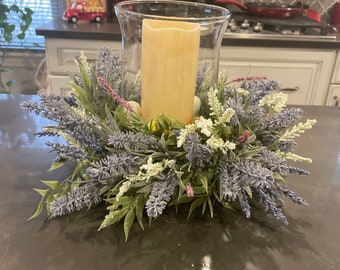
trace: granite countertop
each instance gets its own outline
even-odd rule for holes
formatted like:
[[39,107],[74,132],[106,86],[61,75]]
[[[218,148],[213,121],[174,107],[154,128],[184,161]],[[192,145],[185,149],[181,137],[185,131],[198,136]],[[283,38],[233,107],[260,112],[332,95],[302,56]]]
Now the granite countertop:
[[[37,35],[42,35],[49,38],[89,39],[92,40],[107,40],[120,41],[121,37],[119,25],[115,18],[111,20],[99,24],[86,21],[80,21],[76,24],[69,23],[60,19],[48,22],[36,29]],[[340,47],[340,26],[336,35],[336,39],[320,39],[306,40],[302,37],[297,38],[296,36],[291,36],[293,37],[286,36],[278,38],[262,35],[244,35],[232,34],[225,33],[222,43],[223,46],[244,46],[267,47],[277,47],[300,48],[339,49]]]
[[[304,163],[298,166],[312,172],[309,176],[289,175],[288,186],[309,203],[309,207],[298,206],[286,199],[283,210],[290,224],[286,226],[277,222],[275,218],[253,206],[251,219],[247,219],[228,210],[218,209],[213,220],[208,216],[203,217],[198,213],[187,220],[186,214],[169,210],[143,231],[137,223],[132,226],[128,243],[124,242],[123,224],[112,226],[99,232],[97,230],[106,212],[104,204],[88,212],[81,212],[47,221],[44,214],[33,220],[27,220],[35,210],[41,197],[32,188],[45,188],[40,180],[50,180],[61,179],[71,172],[71,167],[66,167],[47,173],[55,153],[51,153],[44,143],[52,138],[40,138],[32,134],[51,123],[31,113],[29,114],[20,107],[23,101],[37,99],[37,96],[13,95],[1,94],[0,99],[0,199],[0,269],[12,270],[79,269],[160,270],[158,269],[177,270],[226,270],[262,269],[279,270],[300,270],[340,269],[340,232],[339,228],[340,214],[340,136],[340,107],[300,106],[305,112],[305,118],[314,118],[318,121],[316,125],[299,139],[296,153],[313,159],[313,163],[309,164]],[[203,267],[202,262],[206,257],[211,259],[211,268]]]

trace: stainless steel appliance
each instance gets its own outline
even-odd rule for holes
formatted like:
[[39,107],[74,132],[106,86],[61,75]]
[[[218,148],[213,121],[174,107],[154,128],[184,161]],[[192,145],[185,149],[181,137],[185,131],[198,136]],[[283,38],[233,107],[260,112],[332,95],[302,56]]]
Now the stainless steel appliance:
[[331,40],[336,39],[335,31],[333,27],[323,22],[319,22],[302,15],[300,15],[290,18],[266,18],[252,15],[242,12],[233,12],[225,35],[252,38],[257,38],[260,34],[262,39],[266,38],[271,39],[290,39],[313,40]]

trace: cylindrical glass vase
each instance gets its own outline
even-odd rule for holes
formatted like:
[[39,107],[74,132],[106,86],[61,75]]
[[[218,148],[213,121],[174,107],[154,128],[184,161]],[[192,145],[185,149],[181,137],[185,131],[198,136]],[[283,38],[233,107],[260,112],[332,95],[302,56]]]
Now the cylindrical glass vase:
[[184,123],[190,122],[193,116],[193,106],[195,90],[202,81],[211,85],[217,82],[219,62],[219,53],[222,39],[231,13],[227,9],[216,6],[190,2],[165,0],[158,1],[150,0],[126,1],[118,3],[115,7],[115,12],[120,25],[122,36],[122,53],[124,62],[123,81],[129,83],[135,82],[137,76],[141,75],[141,104],[142,116],[146,121],[159,115],[163,114],[170,118],[176,119]]

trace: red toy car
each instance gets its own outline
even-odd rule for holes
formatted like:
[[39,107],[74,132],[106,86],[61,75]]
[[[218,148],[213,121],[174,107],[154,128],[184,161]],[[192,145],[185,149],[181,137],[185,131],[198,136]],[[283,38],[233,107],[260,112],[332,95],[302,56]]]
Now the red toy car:
[[70,8],[66,9],[63,15],[63,19],[68,21],[69,22],[75,23],[79,20],[86,20],[95,22],[99,23],[107,18],[107,13],[103,7],[96,7],[90,6],[87,2],[83,1],[79,2],[73,2]]

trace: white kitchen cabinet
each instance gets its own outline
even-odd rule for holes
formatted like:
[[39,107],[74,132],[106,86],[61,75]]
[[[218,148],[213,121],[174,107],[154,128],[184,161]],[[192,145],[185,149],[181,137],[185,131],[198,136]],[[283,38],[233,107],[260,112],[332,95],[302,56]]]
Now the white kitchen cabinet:
[[80,72],[74,62],[75,58],[80,56],[80,52],[83,50],[89,63],[94,62],[97,58],[98,50],[104,46],[112,49],[121,51],[121,42],[117,41],[92,40],[72,39],[50,38],[45,36],[45,43],[46,55],[48,70],[48,74],[50,85],[50,91],[59,95],[66,95],[71,88],[68,84],[70,80],[68,76],[69,72]]
[[222,46],[220,54],[220,70],[224,69],[227,73],[230,80],[240,77],[253,76],[266,76],[270,79],[276,80],[280,83],[282,91],[288,94],[288,103],[300,105],[325,105],[327,96],[329,82],[332,75],[332,71],[336,55],[336,51],[332,49],[326,50],[316,49],[282,48],[248,47],[242,47]]
[[340,85],[332,84],[330,87],[328,95],[326,102],[326,105],[329,106],[340,106]]
[[331,106],[340,106],[340,53],[338,52],[335,64],[332,78],[329,89],[328,96],[326,101],[326,105]]

